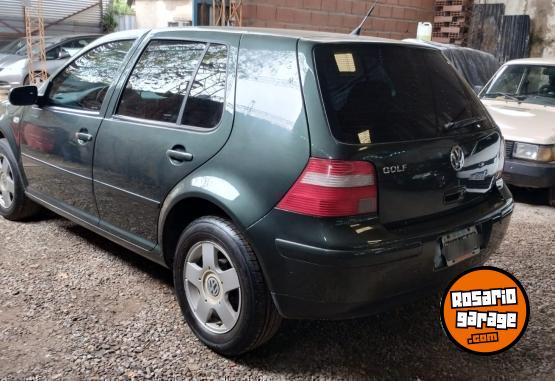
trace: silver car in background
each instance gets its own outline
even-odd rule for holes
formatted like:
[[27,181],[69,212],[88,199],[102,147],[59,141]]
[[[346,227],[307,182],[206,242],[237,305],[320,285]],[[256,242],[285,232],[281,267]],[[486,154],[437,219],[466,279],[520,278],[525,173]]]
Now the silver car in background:
[[[8,91],[9,89],[29,83],[28,76],[28,64],[25,38],[20,38],[0,48],[0,90]],[[84,47],[101,35],[62,35],[60,36],[51,36],[45,38],[46,57],[46,70],[48,75],[50,75],[63,65],[70,57],[74,55]],[[38,62],[34,62],[33,65],[34,70],[40,70],[41,68]]]

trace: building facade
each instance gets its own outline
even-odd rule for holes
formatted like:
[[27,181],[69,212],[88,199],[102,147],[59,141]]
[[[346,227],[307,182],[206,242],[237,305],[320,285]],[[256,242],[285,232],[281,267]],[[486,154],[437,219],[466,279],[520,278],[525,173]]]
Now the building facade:
[[[245,26],[308,29],[348,33],[354,29],[361,21],[373,2],[362,0],[246,0],[243,11]],[[417,26],[419,21],[433,21],[435,0],[380,0],[372,15],[365,24],[362,33],[380,37],[399,39],[416,37]]]
[[[242,25],[256,27],[307,29],[349,33],[358,25],[374,1],[360,0],[242,0]],[[365,24],[363,33],[381,37],[400,39],[416,36],[417,25],[419,21],[433,21],[434,0],[380,0],[375,9],[372,16]],[[213,23],[212,0],[136,0],[134,4],[138,27],[159,27],[175,25],[209,25]]]

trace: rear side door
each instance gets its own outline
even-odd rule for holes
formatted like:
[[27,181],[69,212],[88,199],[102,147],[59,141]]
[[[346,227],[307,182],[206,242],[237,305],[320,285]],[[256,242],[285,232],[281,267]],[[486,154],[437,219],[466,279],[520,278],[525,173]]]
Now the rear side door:
[[20,127],[21,148],[25,174],[28,182],[28,191],[45,200],[66,209],[90,223],[95,223],[99,220],[92,190],[92,163],[95,138],[108,102],[105,102],[106,95],[111,89],[120,71],[120,67],[132,45],[132,39],[105,43],[93,48],[73,61],[51,80],[45,97],[44,106],[34,106],[27,108],[21,120]]
[[217,153],[227,139],[232,129],[235,79],[235,66],[240,35],[209,33],[181,32],[159,32],[151,35],[141,46],[119,85],[119,96],[114,96],[111,102],[111,111],[102,123],[95,150],[94,175],[94,189],[102,227],[145,249],[151,249],[157,244],[157,227],[161,204],[168,193],[178,182]]

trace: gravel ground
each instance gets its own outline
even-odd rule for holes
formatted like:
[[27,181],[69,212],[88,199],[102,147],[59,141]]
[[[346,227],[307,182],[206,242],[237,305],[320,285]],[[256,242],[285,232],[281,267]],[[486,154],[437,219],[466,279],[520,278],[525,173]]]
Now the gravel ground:
[[554,342],[554,301],[555,208],[518,203],[508,237],[490,263],[514,273],[526,287],[531,301],[531,318],[527,333],[511,351],[492,357],[477,356],[458,351],[442,332],[439,321],[438,300],[432,298],[369,318],[341,322],[287,321],[272,341],[254,353],[232,360],[222,358],[205,348],[184,324],[174,294],[169,271],[155,265],[68,221],[52,216],[24,224],[8,222],[0,218],[0,361],[0,379],[121,379],[271,379],[456,379],[555,379]]

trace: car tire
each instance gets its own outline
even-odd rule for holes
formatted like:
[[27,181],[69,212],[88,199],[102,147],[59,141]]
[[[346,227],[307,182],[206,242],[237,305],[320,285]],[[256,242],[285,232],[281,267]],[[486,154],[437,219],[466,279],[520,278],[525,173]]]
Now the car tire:
[[236,227],[228,220],[218,217],[209,216],[197,219],[188,226],[180,237],[175,254],[173,266],[174,281],[177,298],[186,321],[193,332],[203,343],[216,352],[225,356],[237,356],[254,349],[268,341],[278,330],[282,319],[275,307],[257,259],[251,247]]
[[18,221],[27,219],[35,215],[40,211],[40,207],[29,199],[25,194],[21,175],[19,171],[19,167],[17,162],[6,139],[0,139],[0,215],[9,220],[14,221]]
[[555,187],[553,187],[548,190],[548,201],[550,206],[555,207]]

